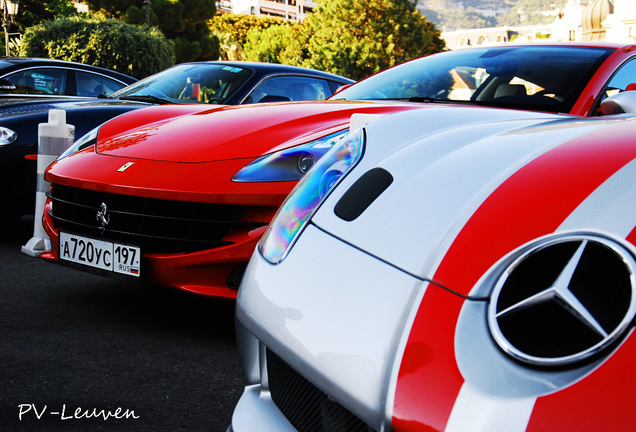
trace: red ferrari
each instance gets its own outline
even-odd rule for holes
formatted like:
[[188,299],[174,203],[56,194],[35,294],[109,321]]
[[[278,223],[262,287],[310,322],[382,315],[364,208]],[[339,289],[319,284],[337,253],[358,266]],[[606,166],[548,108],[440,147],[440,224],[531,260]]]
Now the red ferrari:
[[412,108],[404,105],[387,106],[369,103],[332,103],[326,105],[316,104],[284,105],[232,107],[161,106],[136,111],[104,124],[95,137],[90,137],[87,148],[54,163],[47,171],[46,179],[52,183],[44,221],[53,249],[42,257],[114,277],[150,282],[221,297],[235,297],[245,266],[265,228],[295,183],[314,162],[347,132],[353,113],[388,113]]
[[280,204],[303,174],[351,129],[366,123],[365,114],[388,114],[434,106],[466,105],[573,114],[584,116],[601,115],[600,102],[610,95],[631,89],[632,82],[636,82],[636,46],[564,44],[556,45],[518,45],[478,48],[437,54],[406,63],[360,81],[332,96],[328,102],[262,104],[249,106],[159,106],[128,113],[110,121],[85,136],[48,168],[44,178],[51,183],[43,224],[51,239],[52,251],[41,255],[48,260],[117,278],[154,283],[219,297],[234,298],[250,255]]

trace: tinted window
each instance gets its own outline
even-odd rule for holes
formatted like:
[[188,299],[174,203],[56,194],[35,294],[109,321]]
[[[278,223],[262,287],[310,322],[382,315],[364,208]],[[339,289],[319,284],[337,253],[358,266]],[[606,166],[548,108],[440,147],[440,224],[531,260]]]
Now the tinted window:
[[177,103],[223,103],[230,98],[252,73],[249,69],[239,67],[205,63],[203,64],[184,64],[178,65],[138,82],[112,94],[113,98],[123,98],[137,96],[153,96]]
[[126,85],[102,75],[89,72],[80,71],[76,71],[77,87],[77,94],[80,96],[86,96],[95,97],[101,94],[109,94],[124,87]]
[[592,115],[604,115],[600,107],[603,100],[609,96],[625,91],[629,88],[629,90],[636,90],[636,59],[632,59],[625,62],[612,77],[608,82],[597,100],[595,108],[591,111]]
[[430,99],[446,101],[462,101],[475,104],[561,112],[569,112],[585,85],[597,69],[613,50],[593,47],[563,47],[511,46],[447,52],[430,56],[400,65],[362,81],[339,93],[335,98],[353,100],[376,99]]
[[12,82],[16,87],[15,93],[45,94],[62,95],[65,91],[67,79],[67,73],[64,69],[50,68],[38,68],[20,71],[3,77]]
[[631,59],[621,66],[619,70],[614,75],[607,84],[606,89],[607,96],[621,91],[625,91],[630,84],[636,84],[636,59]]
[[287,101],[314,100],[321,100],[326,98],[332,93],[328,82],[324,80],[310,77],[294,76],[279,76],[267,79],[260,84],[250,95],[244,103]]

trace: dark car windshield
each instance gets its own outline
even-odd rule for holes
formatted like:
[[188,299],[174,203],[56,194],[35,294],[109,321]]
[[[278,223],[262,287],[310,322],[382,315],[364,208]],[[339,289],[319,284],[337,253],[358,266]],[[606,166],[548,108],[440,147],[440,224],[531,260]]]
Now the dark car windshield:
[[137,100],[147,100],[154,103],[223,103],[231,97],[234,93],[253,72],[249,69],[224,64],[202,63],[196,63],[177,65],[140,81],[110,95],[113,98]]
[[359,100],[410,100],[420,102],[448,101],[556,112],[569,112],[586,84],[601,64],[614,50],[609,48],[566,46],[510,46],[452,51],[433,55],[405,63],[361,81],[335,95],[332,99]]

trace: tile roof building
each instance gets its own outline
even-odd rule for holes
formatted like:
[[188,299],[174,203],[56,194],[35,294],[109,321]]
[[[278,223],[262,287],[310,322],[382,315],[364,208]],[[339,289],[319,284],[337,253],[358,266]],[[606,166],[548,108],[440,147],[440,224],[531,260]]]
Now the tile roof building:
[[272,16],[282,18],[288,20],[302,22],[307,14],[311,13],[316,6],[316,2],[309,0],[221,0],[217,2],[217,9],[220,13],[229,12],[237,14],[243,14],[259,16]]

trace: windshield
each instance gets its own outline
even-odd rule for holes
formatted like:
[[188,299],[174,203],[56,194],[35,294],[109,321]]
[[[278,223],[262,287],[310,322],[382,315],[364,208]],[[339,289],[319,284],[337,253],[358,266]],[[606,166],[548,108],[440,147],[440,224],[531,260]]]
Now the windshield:
[[359,100],[402,100],[425,101],[448,101],[556,112],[569,112],[589,80],[600,65],[614,50],[606,48],[566,46],[509,46],[451,51],[433,55],[402,64],[361,81],[335,95],[332,99]]
[[249,69],[229,65],[209,63],[190,63],[177,65],[140,81],[110,95],[112,98],[127,99],[134,99],[146,97],[159,99],[166,103],[217,103],[222,104],[231,97],[241,85],[252,73]]

